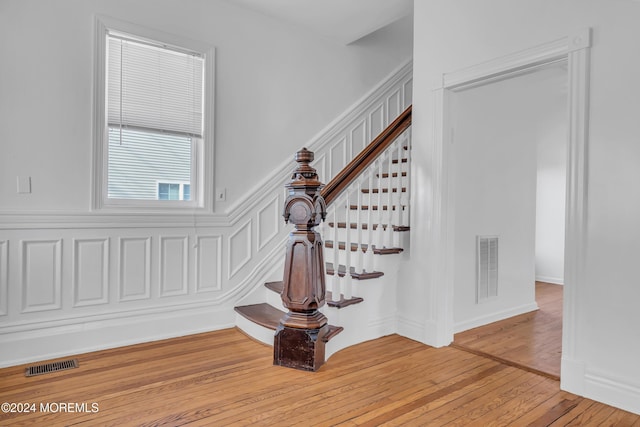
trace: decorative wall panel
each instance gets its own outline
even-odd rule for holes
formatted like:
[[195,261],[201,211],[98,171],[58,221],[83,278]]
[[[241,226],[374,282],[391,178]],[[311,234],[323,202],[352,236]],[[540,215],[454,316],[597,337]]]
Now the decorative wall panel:
[[0,241],[0,316],[8,315],[8,241]]
[[119,271],[119,297],[120,301],[126,301],[150,298],[150,285],[151,281],[150,272],[150,247],[151,237],[127,237],[125,238],[120,238]]
[[245,264],[249,262],[251,258],[252,222],[250,220],[236,230],[228,239],[228,253],[229,257],[228,268],[228,278],[231,279]]
[[385,119],[386,119],[384,109],[385,111],[384,104],[381,104],[371,112],[369,117],[370,131],[370,135],[374,138],[379,135],[386,126]]
[[[327,167],[326,154],[316,155],[313,165],[317,172],[320,180],[323,183],[328,183],[329,179]],[[282,200],[286,200],[286,197]]]
[[222,275],[221,271],[222,261],[222,236],[198,236],[196,240],[196,292],[218,291],[222,289]]
[[20,282],[22,291],[22,313],[61,309],[61,296],[62,260],[61,254],[62,240],[21,240],[21,278]]
[[329,152],[330,166],[330,177],[327,177],[327,181],[334,177],[346,164],[347,153],[346,152],[346,138],[342,138],[330,148]]
[[73,306],[84,306],[108,303],[109,263],[109,239],[73,239],[72,267],[73,301]]
[[362,120],[356,126],[352,128],[350,133],[351,145],[352,158],[359,153],[369,144],[370,140],[367,134],[366,120]]
[[177,237],[160,237],[159,251],[160,257],[159,269],[160,291],[160,296],[166,296],[183,295],[188,293],[188,281],[189,275],[188,271],[189,265],[188,246],[189,238],[185,236]]
[[280,211],[279,199],[276,195],[272,200],[265,205],[259,210],[257,215],[258,219],[257,223],[258,227],[257,233],[258,241],[258,245],[257,250],[259,251],[271,241],[278,233],[281,218]]
[[390,95],[387,99],[387,123],[390,123],[403,112],[404,108],[402,108],[402,94],[401,89],[399,89]]
[[408,108],[412,103],[413,84],[413,80],[411,79],[406,82],[405,82],[403,86],[404,92],[404,106],[403,104],[404,109]]

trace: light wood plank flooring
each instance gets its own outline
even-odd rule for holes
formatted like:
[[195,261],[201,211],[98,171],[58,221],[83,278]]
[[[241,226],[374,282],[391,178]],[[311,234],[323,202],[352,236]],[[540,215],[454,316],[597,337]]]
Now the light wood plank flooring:
[[595,425],[640,426],[640,416],[626,412],[561,391],[557,381],[451,347],[437,349],[394,335],[361,344],[336,353],[317,373],[302,372],[272,365],[272,349],[248,338],[235,328],[209,333],[79,355],[80,368],[31,378],[24,378],[24,366],[0,369],[0,402],[32,403],[85,402],[90,410],[95,402],[100,410],[92,413],[51,413],[0,414],[0,426],[26,425],[49,426],[75,425],[100,426],[227,426],[231,425],[290,426],[372,426],[387,425],[430,426],[486,426],[490,425],[539,426]]
[[559,380],[560,374],[562,335],[562,286],[541,282],[536,282],[536,300],[540,310],[524,314],[459,333],[455,335],[453,347],[466,350],[507,363],[509,363]]

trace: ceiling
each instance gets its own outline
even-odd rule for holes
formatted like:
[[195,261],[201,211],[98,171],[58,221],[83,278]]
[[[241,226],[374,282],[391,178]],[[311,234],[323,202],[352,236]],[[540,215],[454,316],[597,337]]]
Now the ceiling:
[[276,19],[307,29],[319,35],[345,45],[353,42],[413,12],[413,0],[228,0],[231,2],[264,14]]

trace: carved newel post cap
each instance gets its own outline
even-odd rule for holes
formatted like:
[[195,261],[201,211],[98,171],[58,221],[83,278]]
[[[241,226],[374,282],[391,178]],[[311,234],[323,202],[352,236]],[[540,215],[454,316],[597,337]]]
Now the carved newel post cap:
[[305,229],[309,230],[320,223],[320,221],[325,219],[326,213],[326,205],[324,200],[319,191],[323,184],[318,180],[318,176],[315,169],[308,164],[314,159],[314,153],[304,147],[295,154],[295,159],[298,165],[292,174],[291,179],[285,186],[289,191],[289,195],[285,202],[284,217],[286,222],[292,221],[299,229]]
[[314,159],[314,153],[306,148],[303,148],[295,154],[295,160],[298,164],[297,168],[293,171],[290,182],[285,186],[288,188],[306,188],[310,192],[314,192],[322,186],[315,169],[309,165]]

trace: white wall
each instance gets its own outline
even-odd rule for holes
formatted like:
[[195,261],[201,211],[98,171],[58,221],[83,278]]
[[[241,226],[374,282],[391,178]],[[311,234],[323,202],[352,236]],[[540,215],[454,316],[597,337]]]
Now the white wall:
[[[451,124],[454,134],[452,144],[452,168],[450,175],[455,208],[454,229],[454,319],[456,332],[536,308],[534,290],[534,256],[536,181],[536,117],[540,111],[538,104],[530,99],[536,94],[535,73],[484,85],[456,93]],[[480,303],[476,303],[476,236],[498,236],[498,296]]]
[[536,280],[557,284],[564,284],[565,214],[567,146],[567,70],[564,66],[545,70],[546,83],[538,88],[550,99],[543,110],[544,114],[540,114],[535,119],[541,124],[537,130],[537,175],[535,257]]
[[[0,66],[0,105],[2,153],[0,160],[0,211],[88,211],[90,204],[92,89],[94,32],[94,14],[102,14],[165,32],[206,42],[216,47],[215,130],[215,187],[227,189],[227,201],[217,206],[216,211],[224,211],[240,199],[263,177],[269,173],[394,69],[411,57],[411,27],[406,20],[349,46],[341,46],[259,14],[220,0],[138,0],[134,1],[102,0],[3,0],[0,4],[0,31],[2,62]],[[16,194],[17,175],[32,177],[32,195]]]
[[640,109],[640,58],[635,54],[640,33],[640,3],[629,0],[488,0],[481,2],[470,0],[415,2],[414,76],[414,197],[412,218],[422,218],[422,224],[412,224],[412,268],[406,281],[413,284],[409,293],[412,300],[403,301],[405,324],[414,326],[413,331],[423,331],[422,339],[441,345],[451,338],[450,334],[436,335],[447,319],[447,290],[441,287],[443,282],[429,282],[439,248],[432,246],[430,221],[435,212],[429,204],[430,196],[440,183],[429,173],[434,159],[433,148],[437,94],[433,89],[441,87],[444,74],[565,37],[584,27],[593,28],[590,85],[590,112],[587,173],[588,191],[585,271],[580,272],[581,282],[573,284],[575,312],[569,313],[576,325],[567,341],[572,347],[563,351],[562,388],[640,413],[640,340],[638,336],[640,290],[636,265],[640,255],[640,229],[636,226],[640,213],[640,146],[637,142],[640,129],[637,113]]

